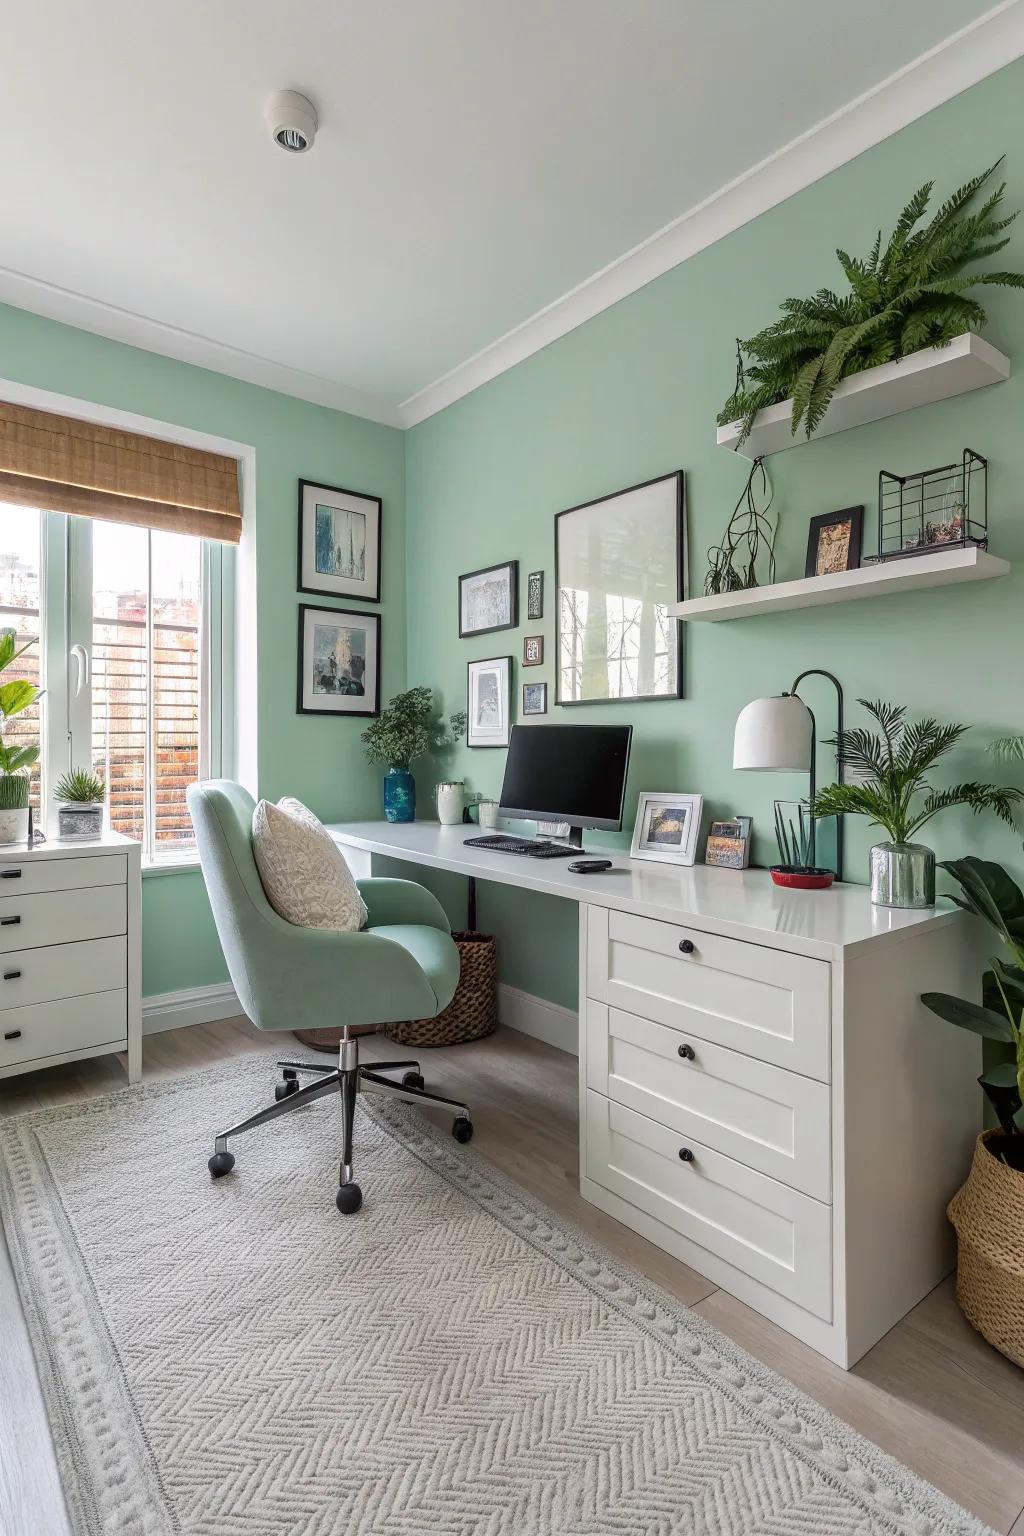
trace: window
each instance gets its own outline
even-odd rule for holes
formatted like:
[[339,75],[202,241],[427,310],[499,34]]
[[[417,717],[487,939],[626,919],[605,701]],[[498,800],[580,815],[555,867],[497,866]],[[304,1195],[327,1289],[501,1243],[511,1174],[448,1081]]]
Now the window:
[[54,782],[67,767],[91,767],[105,779],[110,827],[142,843],[144,863],[152,867],[193,860],[195,846],[185,798],[188,783],[229,770],[230,706],[222,681],[229,664],[234,549],[200,537],[0,504],[0,622],[34,643],[17,664],[26,676],[41,680],[47,692],[34,710],[12,722],[11,733],[41,739],[44,749],[33,787],[33,805],[45,813]]

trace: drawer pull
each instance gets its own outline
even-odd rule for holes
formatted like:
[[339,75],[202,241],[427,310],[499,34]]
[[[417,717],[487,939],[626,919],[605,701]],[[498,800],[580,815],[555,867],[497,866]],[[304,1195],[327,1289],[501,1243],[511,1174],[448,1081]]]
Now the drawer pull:
[[5,869],[0,872],[0,878],[5,879],[17,879],[22,877],[22,870],[19,868],[15,869]]
[[4,1035],[5,1041],[20,1039],[22,1032],[20,1029],[7,1032]]
[[14,979],[19,979],[23,973],[19,970],[14,970],[3,972],[3,979],[6,981]]
[[681,1161],[691,1164],[694,1160],[694,1153],[689,1147],[681,1147],[678,1154]]
[[695,953],[696,947],[693,941],[687,937],[679,941],[678,947],[680,952],[684,954],[691,954]]
[[0,918],[0,926],[5,926],[20,925],[21,919],[20,915],[18,916],[9,916]]
[[678,1048],[678,1053],[679,1057],[685,1060],[691,1061],[695,1061],[695,1052],[693,1047],[688,1044],[681,1044]]

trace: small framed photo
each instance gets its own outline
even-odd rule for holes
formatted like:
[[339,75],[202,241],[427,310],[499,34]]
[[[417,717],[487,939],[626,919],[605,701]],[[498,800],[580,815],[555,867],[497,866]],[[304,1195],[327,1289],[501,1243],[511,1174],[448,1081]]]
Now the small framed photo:
[[297,711],[303,713],[367,716],[377,716],[380,711],[380,683],[381,625],[380,614],[321,608],[303,604],[299,607]]
[[544,658],[544,640],[542,635],[524,636],[522,664],[525,667],[542,665]]
[[522,712],[523,716],[534,715],[543,715],[547,713],[547,682],[524,682],[522,686]]
[[512,561],[459,576],[459,638],[465,638],[518,627],[518,561]]
[[630,857],[686,865],[694,864],[704,797],[696,794],[640,792]]
[[748,867],[751,847],[752,819],[748,816],[738,816],[725,820],[712,821],[705,849],[705,864],[722,868],[744,869]]
[[543,569],[529,573],[527,580],[527,621],[538,621],[543,619],[544,597],[544,574]]
[[307,593],[340,597],[368,602],[380,602],[381,530],[381,498],[300,480],[298,495],[298,589]]
[[826,575],[859,568],[861,559],[863,504],[812,518],[809,527],[805,572],[806,577]]
[[511,729],[512,679],[513,657],[504,657],[468,662],[467,746],[472,748],[505,747],[509,745]]

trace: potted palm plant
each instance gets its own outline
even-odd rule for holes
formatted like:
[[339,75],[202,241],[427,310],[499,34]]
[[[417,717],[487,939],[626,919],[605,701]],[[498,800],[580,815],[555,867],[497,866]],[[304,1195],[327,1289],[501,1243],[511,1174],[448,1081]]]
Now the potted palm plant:
[[[0,684],[0,843],[7,844],[28,840],[30,773],[39,756],[39,744],[9,743],[2,738],[9,720],[35,704],[42,691],[26,679],[12,679]],[[29,648],[30,641],[18,649],[15,629],[5,628],[0,633],[0,672],[4,671]]]
[[908,722],[905,706],[860,699],[859,703],[877,723],[877,731],[862,728],[844,729],[830,744],[839,747],[847,770],[857,775],[857,781],[828,785],[818,792],[811,808],[814,815],[849,814],[863,815],[887,832],[887,840],[872,847],[870,855],[871,902],[880,906],[922,909],[935,901],[935,856],[931,849],[914,841],[914,835],[938,813],[956,806],[968,806],[975,814],[991,810],[1012,826],[1015,806],[1024,799],[1022,790],[970,781],[934,789],[927,777],[936,762],[951,750],[969,727],[957,724],[941,724],[933,718]]
[[75,769],[62,775],[54,790],[54,798],[58,803],[58,836],[63,841],[85,841],[98,838],[102,831],[105,788],[103,779],[89,769]]

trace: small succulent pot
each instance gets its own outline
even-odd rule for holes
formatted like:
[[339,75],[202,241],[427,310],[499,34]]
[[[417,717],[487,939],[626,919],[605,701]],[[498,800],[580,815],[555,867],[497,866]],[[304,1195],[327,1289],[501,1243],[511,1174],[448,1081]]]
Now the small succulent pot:
[[443,826],[454,826],[462,823],[465,806],[464,782],[460,781],[441,782],[435,787],[438,821]]
[[416,793],[414,777],[408,769],[392,766],[384,776],[383,791],[385,820],[391,823],[409,823],[415,820]]
[[935,856],[933,850],[921,844],[885,842],[872,847],[870,851],[870,891],[872,904],[886,907],[913,910],[928,908],[935,904]]
[[0,775],[0,844],[27,842],[29,823],[29,779],[23,774]]
[[58,806],[58,836],[61,841],[90,841],[98,839],[102,835],[104,802],[66,802]]

